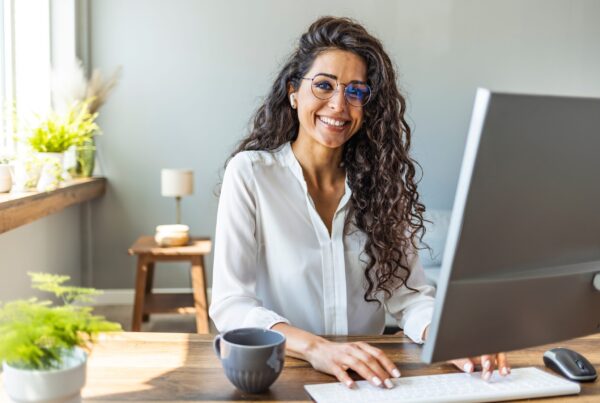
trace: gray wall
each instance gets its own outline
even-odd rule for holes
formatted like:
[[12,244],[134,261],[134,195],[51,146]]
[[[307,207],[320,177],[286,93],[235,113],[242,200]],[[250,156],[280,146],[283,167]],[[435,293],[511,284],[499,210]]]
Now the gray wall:
[[27,298],[35,295],[39,296],[44,295],[30,289],[30,280],[26,272],[46,272],[71,276],[72,284],[81,284],[82,246],[80,227],[81,220],[80,215],[81,206],[73,206],[62,211],[0,235],[0,301],[4,302],[19,298]]
[[[91,0],[91,64],[107,72],[121,64],[124,69],[121,83],[101,112],[100,122],[105,134],[99,141],[102,168],[110,183],[107,195],[93,207],[93,285],[100,288],[127,288],[133,285],[135,262],[125,251],[138,235],[153,232],[154,226],[174,221],[174,201],[160,196],[160,168],[192,167],[196,174],[196,195],[183,199],[183,217],[196,234],[214,235],[217,200],[213,192],[219,180],[221,167],[233,146],[246,132],[248,122],[286,55],[290,52],[297,38],[318,15],[350,16],[361,20],[384,44],[401,72],[399,83],[408,96],[410,120],[414,129],[414,155],[424,168],[424,176],[420,189],[428,208],[451,209],[475,90],[478,85],[504,91],[600,96],[600,1],[535,0],[471,1],[464,0],[344,1],[293,1]],[[174,265],[171,270],[158,270],[157,284],[163,287],[184,287],[190,285],[186,268]]]

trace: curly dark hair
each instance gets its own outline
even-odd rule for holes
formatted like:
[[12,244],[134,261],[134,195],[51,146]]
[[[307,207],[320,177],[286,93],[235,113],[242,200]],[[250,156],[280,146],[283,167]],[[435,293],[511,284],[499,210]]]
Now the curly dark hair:
[[363,58],[367,67],[367,81],[372,89],[372,97],[364,108],[364,124],[344,145],[342,161],[352,193],[350,211],[347,218],[347,224],[352,219],[357,228],[368,235],[364,252],[367,256],[365,274],[366,279],[364,301],[379,302],[376,295],[382,291],[389,297],[395,289],[404,285],[414,291],[407,283],[410,272],[407,254],[411,248],[415,254],[425,232],[423,215],[425,208],[419,199],[415,177],[417,163],[409,155],[411,140],[411,130],[405,119],[406,101],[398,90],[394,68],[380,41],[368,33],[362,25],[349,18],[323,17],[313,23],[301,37],[298,46],[285,63],[275,80],[270,92],[254,116],[249,135],[241,141],[231,157],[244,150],[274,150],[286,143],[295,140],[299,131],[299,122],[297,114],[288,101],[288,85],[299,88],[301,79],[311,67],[315,59],[321,52],[333,49],[349,51]]

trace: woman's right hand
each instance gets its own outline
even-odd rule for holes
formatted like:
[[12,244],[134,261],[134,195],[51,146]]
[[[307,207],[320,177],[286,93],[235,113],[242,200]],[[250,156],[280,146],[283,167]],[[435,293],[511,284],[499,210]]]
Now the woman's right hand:
[[393,362],[389,359],[383,351],[364,342],[337,343],[321,339],[312,345],[305,354],[305,357],[315,369],[333,375],[341,382],[350,388],[355,387],[355,382],[346,371],[353,370],[374,386],[392,388],[395,386],[390,378],[400,378],[400,372]]

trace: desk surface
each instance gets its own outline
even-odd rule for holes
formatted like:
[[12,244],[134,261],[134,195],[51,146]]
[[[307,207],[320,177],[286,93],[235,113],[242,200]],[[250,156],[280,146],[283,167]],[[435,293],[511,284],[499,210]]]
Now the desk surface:
[[[212,335],[164,333],[121,333],[109,335],[103,335],[89,358],[87,384],[83,391],[84,401],[247,401],[264,402],[269,401],[312,402],[302,386],[307,383],[334,382],[334,378],[313,370],[306,362],[288,357],[282,373],[268,393],[257,395],[244,394],[238,391],[228,382],[212,349]],[[455,372],[454,368],[447,364],[426,365],[419,362],[420,347],[401,336],[367,336],[363,337],[338,337],[337,340],[364,340],[385,350],[398,365],[403,376],[409,376]],[[559,345],[571,348],[583,354],[600,370],[600,334],[561,343],[508,353],[512,367],[533,366],[543,368],[542,354],[545,350]],[[600,380],[593,383],[582,384],[582,393],[577,396],[535,400],[536,402],[549,401],[600,402]]]

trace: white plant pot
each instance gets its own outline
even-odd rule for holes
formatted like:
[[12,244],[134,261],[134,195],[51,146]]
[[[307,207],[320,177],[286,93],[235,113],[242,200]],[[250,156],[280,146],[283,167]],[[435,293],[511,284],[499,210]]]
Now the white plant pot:
[[81,390],[85,384],[87,355],[81,348],[74,348],[69,354],[65,355],[62,368],[54,370],[31,370],[15,368],[3,362],[3,384],[9,402],[54,403],[70,403],[81,402]]
[[63,153],[38,153],[38,157],[41,161],[42,165],[40,176],[36,188],[38,192],[50,191],[56,189],[62,181],[63,163]]
[[10,167],[8,164],[0,164],[0,193],[7,192],[11,191],[12,183],[12,177]]
[[35,188],[39,179],[41,164],[34,156],[21,156],[11,164],[13,182],[12,191],[19,192],[23,192],[31,190]]

